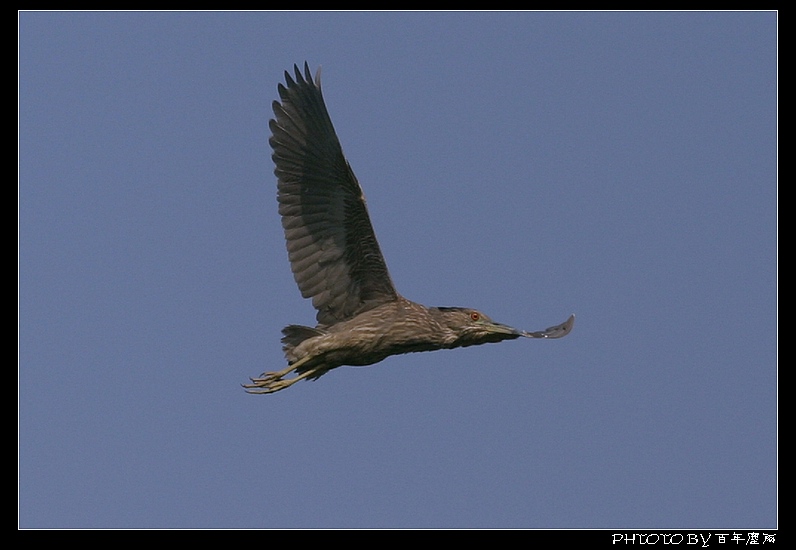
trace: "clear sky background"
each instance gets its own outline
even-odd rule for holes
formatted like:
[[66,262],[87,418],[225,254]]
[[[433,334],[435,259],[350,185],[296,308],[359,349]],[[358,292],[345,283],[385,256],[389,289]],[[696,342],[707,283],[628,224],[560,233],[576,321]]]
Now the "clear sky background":
[[[19,14],[19,523],[20,527],[151,528],[395,527],[640,528],[776,528],[777,524],[777,13],[25,13]],[[536,331],[578,315],[573,333],[558,341],[529,340],[393,357],[369,368],[344,368],[270,396],[248,396],[239,385],[251,376],[284,366],[279,331],[287,323],[313,324],[315,312],[293,284],[278,213],[267,122],[284,70],[304,61],[322,66],[324,97],[345,152],[366,193],[372,220],[398,291],[427,305],[476,307],[501,322]]]

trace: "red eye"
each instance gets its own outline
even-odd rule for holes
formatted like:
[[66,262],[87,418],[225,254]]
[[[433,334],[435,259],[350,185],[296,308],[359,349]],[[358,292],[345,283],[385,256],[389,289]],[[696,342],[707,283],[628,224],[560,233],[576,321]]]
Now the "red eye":
[[478,321],[480,318],[480,316],[478,312],[472,312],[470,315],[471,319],[474,321]]

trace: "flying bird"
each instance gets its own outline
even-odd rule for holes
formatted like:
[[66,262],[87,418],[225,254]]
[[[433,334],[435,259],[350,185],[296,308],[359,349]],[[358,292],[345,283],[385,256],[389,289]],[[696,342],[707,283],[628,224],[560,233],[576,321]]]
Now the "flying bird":
[[459,307],[427,307],[404,298],[395,289],[374,232],[360,185],[344,155],[322,96],[319,67],[314,80],[306,61],[303,76],[298,66],[294,65],[294,77],[285,71],[285,84],[278,84],[279,101],[273,101],[274,118],[269,123],[277,183],[278,207],[284,230],[292,272],[303,297],[311,299],[316,311],[317,326],[287,325],[282,332],[283,349],[288,365],[284,370],[264,373],[243,386],[250,393],[265,394],[282,390],[303,379],[316,379],[335,367],[370,365],[397,354],[463,347],[524,337],[550,339],[563,337],[572,331],[574,315],[563,323],[540,331],[528,332],[495,322],[478,310]]

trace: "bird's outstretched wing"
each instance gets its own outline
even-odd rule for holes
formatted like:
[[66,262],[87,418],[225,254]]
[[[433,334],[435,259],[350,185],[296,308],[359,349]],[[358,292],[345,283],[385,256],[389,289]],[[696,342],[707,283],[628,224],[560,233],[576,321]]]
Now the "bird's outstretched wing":
[[398,295],[391,280],[371,224],[361,188],[343,153],[324,102],[320,86],[320,68],[313,82],[309,66],[305,61],[303,77],[298,66],[294,66],[295,79],[285,71],[286,86],[278,84],[279,100],[272,103],[276,119],[270,120],[272,156],[278,181],[278,199],[292,271],[303,297],[312,299],[319,325],[330,325],[350,318],[377,305],[397,299]]

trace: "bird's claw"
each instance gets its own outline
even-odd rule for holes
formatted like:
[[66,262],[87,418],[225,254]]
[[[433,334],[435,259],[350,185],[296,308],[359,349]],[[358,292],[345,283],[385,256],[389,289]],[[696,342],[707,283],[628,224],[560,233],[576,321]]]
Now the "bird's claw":
[[283,380],[277,380],[265,385],[243,385],[247,393],[254,394],[266,394],[273,393],[282,389],[289,386],[289,384],[285,384]]
[[248,393],[259,394],[272,393],[288,386],[282,378],[276,373],[264,373],[258,378],[250,378],[252,384],[242,384],[242,386]]
[[292,364],[282,371],[268,372],[261,374],[259,378],[250,378],[252,384],[242,384],[243,388],[249,393],[256,394],[265,394],[272,393],[287,388],[299,380],[303,379],[312,374],[312,370],[288,379],[284,378],[308,360],[308,357],[303,360]]

